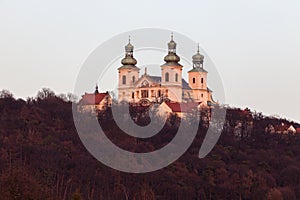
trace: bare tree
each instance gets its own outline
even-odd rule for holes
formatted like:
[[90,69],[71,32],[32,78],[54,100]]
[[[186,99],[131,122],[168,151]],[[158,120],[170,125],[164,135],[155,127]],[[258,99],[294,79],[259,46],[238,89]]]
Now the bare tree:
[[75,94],[69,92],[68,94],[67,92],[67,97],[68,101],[73,102],[77,102],[78,98]]
[[14,98],[12,93],[9,91],[5,89],[4,89],[0,91],[0,98]]
[[51,89],[47,88],[42,88],[42,90],[37,93],[37,99],[42,99],[40,100],[46,99],[52,97],[56,96],[55,95],[55,94]]

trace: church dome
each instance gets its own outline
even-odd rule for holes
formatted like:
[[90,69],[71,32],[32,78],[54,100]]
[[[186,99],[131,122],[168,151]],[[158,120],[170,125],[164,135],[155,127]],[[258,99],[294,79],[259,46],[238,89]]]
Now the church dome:
[[128,43],[125,47],[125,56],[121,61],[122,65],[125,66],[132,66],[132,67],[136,65],[137,64],[137,60],[133,57],[133,53],[134,47],[130,42],[130,37],[129,35],[129,41]]
[[168,63],[171,62],[175,62],[176,63],[180,61],[180,57],[177,55],[175,54],[177,53],[170,53],[164,57],[164,61]]
[[194,63],[201,62],[199,63],[203,63],[204,57],[201,53],[200,55],[199,46],[198,44],[198,49],[196,54],[192,56],[192,59]]
[[204,56],[198,52],[196,54],[192,56],[193,61],[203,61],[204,60]]
[[124,65],[133,65],[133,66],[137,64],[137,60],[131,56],[130,55],[126,55],[126,57],[121,60],[121,63]]
[[176,45],[178,45],[174,42],[173,37],[173,32],[171,35],[171,39],[169,43],[168,44],[168,54],[164,57],[164,61],[167,63],[178,63],[180,61],[180,57],[176,54]]

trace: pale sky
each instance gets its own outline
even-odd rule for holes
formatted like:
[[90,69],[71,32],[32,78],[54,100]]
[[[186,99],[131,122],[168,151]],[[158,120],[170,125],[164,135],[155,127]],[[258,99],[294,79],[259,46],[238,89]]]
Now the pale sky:
[[[198,42],[214,63],[220,74],[225,89],[226,101],[229,105],[256,110],[269,115],[274,114],[294,120],[300,121],[300,93],[298,87],[300,83],[299,77],[300,73],[300,2],[296,0],[277,1],[273,0],[254,0],[250,1],[236,0],[218,1],[214,0],[168,1],[154,0],[150,1],[140,0],[114,1],[88,1],[68,0],[62,1],[54,0],[48,1],[28,0],[24,1],[8,0],[0,0],[0,89],[8,89],[17,97],[35,96],[42,87],[49,87],[57,93],[63,93],[72,92],[80,68],[91,52],[103,42],[118,34],[140,28],[162,28],[183,34]],[[100,86],[104,91],[106,86]]]

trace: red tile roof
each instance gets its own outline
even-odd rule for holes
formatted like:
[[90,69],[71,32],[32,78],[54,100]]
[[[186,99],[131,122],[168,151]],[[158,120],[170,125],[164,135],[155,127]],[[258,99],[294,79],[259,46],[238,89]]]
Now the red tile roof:
[[296,132],[299,133],[300,133],[300,128],[296,128]]
[[95,105],[100,103],[108,94],[106,93],[101,93],[93,94],[95,93],[89,94],[87,93],[83,95],[82,98],[79,102],[80,104],[87,105]]
[[201,103],[195,102],[184,103],[172,102],[166,102],[166,104],[172,111],[173,112],[191,112],[196,109],[197,109],[197,106]]

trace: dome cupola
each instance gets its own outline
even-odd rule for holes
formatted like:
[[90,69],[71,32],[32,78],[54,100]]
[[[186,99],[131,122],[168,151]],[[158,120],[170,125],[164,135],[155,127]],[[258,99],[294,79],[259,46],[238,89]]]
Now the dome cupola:
[[204,57],[201,53],[200,55],[199,45],[198,43],[198,47],[197,52],[196,54],[192,56],[193,63],[193,67],[196,68],[201,68],[199,67],[203,68]]
[[137,63],[137,60],[133,57],[133,53],[134,47],[130,42],[130,38],[129,36],[129,41],[127,45],[125,47],[125,56],[121,61],[122,65],[125,66],[130,66],[134,67]]
[[168,44],[168,54],[164,57],[164,61],[167,63],[178,63],[180,61],[180,57],[176,54],[176,47],[177,45],[173,39],[173,32],[171,35],[171,39],[169,43]]

